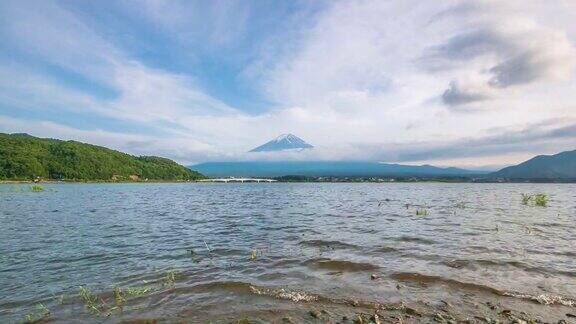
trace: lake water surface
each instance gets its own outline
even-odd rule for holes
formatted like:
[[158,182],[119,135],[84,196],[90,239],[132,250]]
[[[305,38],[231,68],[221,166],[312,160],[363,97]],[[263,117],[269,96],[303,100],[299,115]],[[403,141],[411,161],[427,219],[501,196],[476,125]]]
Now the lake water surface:
[[[166,322],[235,322],[246,319],[251,322],[351,322],[359,317],[387,322],[513,321],[519,319],[535,319],[547,322],[575,322],[576,310],[576,184],[555,184],[327,183],[221,184],[193,183],[185,184],[47,184],[45,192],[11,192],[13,188],[26,185],[0,185],[0,323],[23,322],[26,318],[60,322],[115,322],[143,320]],[[521,193],[546,193],[550,198],[549,207],[522,205]]]

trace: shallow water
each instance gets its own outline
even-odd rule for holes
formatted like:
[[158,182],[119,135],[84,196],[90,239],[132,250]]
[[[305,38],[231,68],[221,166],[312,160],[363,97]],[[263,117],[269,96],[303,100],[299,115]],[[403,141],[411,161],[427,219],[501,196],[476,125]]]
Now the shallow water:
[[[576,184],[457,184],[423,183],[350,184],[339,183],[203,184],[45,184],[45,192],[10,192],[16,185],[0,185],[0,322],[22,322],[28,313],[32,318],[62,322],[114,322],[149,319],[171,322],[182,320],[193,322],[234,322],[240,319],[266,322],[290,319],[294,322],[333,321],[357,317],[359,313],[374,314],[391,321],[424,322],[437,318],[479,321],[486,317],[506,321],[511,315],[553,322],[575,320],[565,314],[576,314]],[[524,206],[521,202],[521,193],[547,193],[551,199],[548,207]],[[81,285],[96,295],[95,309],[87,307],[78,294]],[[114,286],[123,290],[125,299],[117,304],[113,297]],[[416,215],[417,208],[426,208],[426,215]],[[176,274],[173,283],[169,278],[169,270]],[[125,292],[133,287],[132,296]]]

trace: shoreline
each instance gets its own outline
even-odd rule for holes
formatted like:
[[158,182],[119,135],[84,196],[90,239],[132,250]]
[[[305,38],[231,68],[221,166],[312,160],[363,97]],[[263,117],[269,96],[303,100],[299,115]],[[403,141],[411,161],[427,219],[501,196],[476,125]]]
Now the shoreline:
[[39,185],[46,184],[118,184],[139,183],[143,184],[150,183],[198,183],[201,181],[105,181],[101,180],[79,181],[69,181],[47,180],[40,181],[22,180],[0,180],[0,184],[35,184]]
[[[272,178],[271,179],[277,180],[272,183],[364,183],[383,184],[406,183],[434,183],[457,184],[576,184],[576,180],[556,180],[542,181],[538,180],[496,181],[464,181],[424,179],[416,180],[401,180],[389,181],[367,180],[358,179],[340,180],[330,180],[326,181],[320,180],[298,181],[285,181]],[[24,180],[0,180],[0,184],[87,184],[148,184],[158,184],[162,183],[169,184],[198,183],[226,183],[222,182],[218,182],[195,180],[160,180],[138,181],[121,181],[99,180],[88,180],[84,181],[74,180],[44,180],[40,181]],[[258,183],[255,181],[245,181],[245,183]],[[244,183],[236,181],[230,183]]]

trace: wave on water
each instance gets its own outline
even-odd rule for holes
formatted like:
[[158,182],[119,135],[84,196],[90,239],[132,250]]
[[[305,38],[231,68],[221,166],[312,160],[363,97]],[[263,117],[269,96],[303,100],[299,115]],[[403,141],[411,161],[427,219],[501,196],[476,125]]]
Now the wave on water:
[[263,287],[240,281],[218,281],[214,282],[205,283],[190,287],[177,288],[176,290],[181,293],[186,292],[199,292],[197,291],[206,292],[220,290],[231,291],[239,293],[249,293],[286,300],[290,300],[294,302],[313,302],[321,300],[327,301],[329,299],[318,295],[302,291],[290,290],[283,288],[271,288]]
[[328,304],[334,304],[368,308],[372,309],[379,308],[391,310],[403,310],[407,308],[405,305],[393,303],[384,303],[353,298],[342,298],[330,297],[299,290],[291,290],[283,288],[269,288],[250,285],[251,292],[258,295],[296,302],[318,302]]
[[376,246],[378,247],[374,247],[371,252],[374,253],[392,253],[400,251],[398,248],[396,248],[389,246]]
[[473,283],[464,282],[439,276],[433,276],[416,273],[406,272],[398,272],[400,273],[395,273],[390,276],[392,279],[400,281],[406,281],[430,284],[442,284],[459,289],[479,291],[491,293],[500,296],[510,297],[532,301],[545,305],[561,305],[571,307],[576,307],[576,299],[558,295],[550,294],[533,295],[524,293],[503,291],[492,287]]
[[400,236],[402,237],[394,238],[395,241],[402,242],[419,243],[417,244],[432,245],[437,243],[437,242],[433,240],[419,237],[407,236]]
[[538,273],[546,275],[561,275],[569,277],[576,277],[576,272],[543,267],[533,266],[525,262],[513,260],[498,260],[476,259],[454,259],[447,261],[442,261],[441,263],[451,268],[457,269],[466,268],[473,270],[476,270],[481,267],[511,267],[532,273]]
[[286,287],[268,287],[260,286],[245,282],[237,281],[215,281],[187,287],[178,287],[170,291],[170,293],[187,293],[210,292],[221,290],[233,292],[241,294],[254,294],[260,296],[300,303],[317,302],[329,304],[350,305],[357,307],[373,308],[377,307],[389,309],[404,309],[405,305],[399,304],[377,302],[352,298],[344,298],[330,297],[302,290],[285,288]]
[[453,260],[442,261],[441,263],[451,268],[459,269],[462,268],[467,268],[475,270],[479,267],[486,267],[491,266],[498,267],[511,266],[516,268],[525,269],[530,268],[524,263],[519,261],[509,260],[511,261],[503,260],[498,260],[476,259],[451,259]]
[[294,302],[314,302],[319,300],[320,296],[308,293],[301,291],[290,291],[283,288],[277,289],[258,287],[250,285],[251,292],[258,295],[263,295],[285,300],[290,300]]
[[468,290],[481,291],[492,293],[498,295],[503,295],[503,292],[491,287],[483,285],[471,283],[462,282],[457,280],[446,278],[439,276],[424,275],[422,274],[410,272],[399,272],[397,273],[393,273],[390,277],[395,280],[407,282],[413,282],[429,284],[442,284],[460,289]]
[[502,296],[505,296],[517,298],[534,301],[544,305],[561,305],[571,307],[576,307],[576,300],[570,298],[557,295],[547,294],[533,295],[521,293],[509,292],[504,292]]
[[360,248],[356,245],[339,241],[333,241],[316,239],[314,240],[305,240],[300,242],[299,244],[302,245],[312,247],[322,248],[339,249],[356,249]]
[[304,262],[304,265],[313,268],[334,271],[347,271],[351,272],[362,271],[370,271],[377,270],[380,268],[378,266],[370,263],[363,263],[355,262],[344,260],[336,260],[324,258],[317,258],[315,259],[311,259]]

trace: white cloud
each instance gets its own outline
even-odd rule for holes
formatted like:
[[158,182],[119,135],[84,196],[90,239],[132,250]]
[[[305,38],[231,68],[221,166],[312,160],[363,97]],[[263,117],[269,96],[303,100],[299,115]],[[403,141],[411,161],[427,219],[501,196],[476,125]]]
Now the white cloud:
[[529,85],[540,82],[569,80],[573,74],[576,63],[576,52],[565,31],[561,29],[552,28],[538,22],[539,8],[532,8],[533,12],[519,12],[518,8],[524,8],[524,2],[510,2],[516,5],[492,1],[462,2],[434,18],[432,24],[454,23],[455,28],[450,30],[449,37],[441,44],[430,47],[421,59],[422,65],[430,71],[454,76],[443,98],[445,103],[450,106],[466,105],[471,102],[487,100],[485,98],[505,95],[507,88]]
[[119,92],[119,96],[108,104],[111,114],[124,114],[124,118],[144,121],[165,120],[176,123],[186,116],[213,116],[235,113],[234,109],[204,93],[188,76],[174,74],[148,68],[137,62],[124,62],[124,64],[115,66],[111,83]]
[[[549,24],[555,15],[566,17],[565,8],[536,2],[466,1],[442,2],[400,1],[345,1],[336,3],[320,17],[294,52],[276,65],[263,81],[265,89],[278,101],[295,106],[320,120],[312,123],[318,132],[305,132],[308,120],[285,120],[296,130],[302,129],[313,143],[333,144],[341,151],[341,158],[355,158],[344,147],[354,145],[399,142],[406,147],[411,143],[481,137],[487,128],[532,124],[547,118],[576,116],[572,106],[561,103],[574,97],[569,93],[576,89],[574,82],[574,44],[567,33],[571,27]],[[372,156],[367,151],[357,150],[359,156]],[[550,100],[550,88],[554,89],[554,100]]]
[[[127,55],[87,26],[70,12],[50,2],[33,3],[8,1],[2,4],[4,24],[2,30],[7,40],[21,47],[22,51],[77,74],[89,82],[111,89],[115,94],[111,97],[102,97],[92,94],[90,90],[74,88],[71,84],[65,84],[36,66],[5,61],[0,70],[0,94],[3,104],[30,110],[50,110],[65,114],[71,112],[82,114],[88,118],[91,114],[127,121],[139,123],[148,128],[158,128],[165,133],[172,133],[174,137],[156,140],[174,143],[159,151],[162,146],[150,146],[151,153],[173,149],[171,156],[184,157],[182,152],[189,152],[191,159],[198,157],[198,150],[187,150],[185,146],[205,147],[204,157],[216,152],[212,144],[192,145],[195,141],[212,142],[210,135],[214,129],[207,134],[197,131],[191,127],[190,120],[214,117],[220,118],[241,113],[205,93],[191,76],[173,73],[148,67]],[[101,137],[95,136],[93,141],[99,141]]]
[[[0,101],[16,107],[47,108],[63,113],[73,110],[89,116],[104,116],[160,130],[162,135],[150,136],[105,131],[85,131],[63,126],[58,123],[32,123],[39,135],[79,139],[140,154],[160,154],[185,162],[224,159],[254,159],[246,151],[282,133],[294,133],[316,146],[316,150],[257,158],[322,159],[371,159],[413,161],[429,160],[450,161],[471,145],[487,146],[468,139],[487,138],[490,129],[496,127],[507,130],[526,127],[553,118],[576,118],[573,101],[576,91],[574,51],[576,10],[537,1],[462,1],[440,2],[367,0],[330,2],[324,11],[317,13],[314,24],[293,22],[296,30],[263,38],[265,42],[249,48],[261,48],[260,59],[242,68],[241,81],[260,83],[263,92],[273,103],[273,108],[257,115],[247,114],[210,95],[195,76],[149,66],[128,54],[117,41],[112,43],[92,25],[88,26],[72,12],[49,2],[6,1],[0,4],[2,37],[36,62],[28,66],[24,60],[0,68]],[[246,38],[246,27],[253,13],[243,3],[217,4],[208,11],[187,2],[150,1],[133,10],[134,18],[160,25],[159,30],[189,46],[191,60],[197,60],[198,52],[230,49]],[[113,91],[113,96],[105,97],[58,82],[38,66],[46,63],[59,66]],[[498,163],[532,150],[531,143],[515,143],[511,150],[478,150]],[[36,131],[24,122],[3,118],[1,131]],[[210,27],[199,28],[203,14],[216,17]],[[566,145],[553,141],[542,141],[547,152]],[[446,150],[442,143],[458,146],[461,150]],[[124,3],[128,9],[136,4],[129,1]]]

